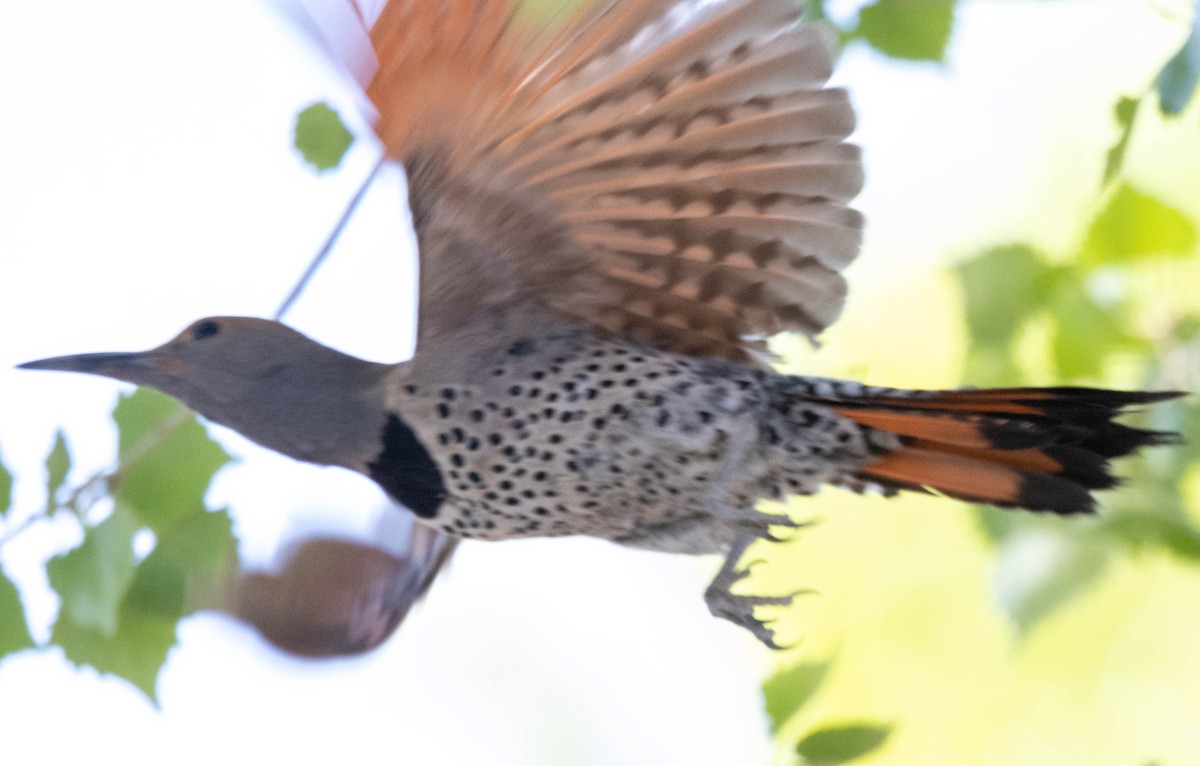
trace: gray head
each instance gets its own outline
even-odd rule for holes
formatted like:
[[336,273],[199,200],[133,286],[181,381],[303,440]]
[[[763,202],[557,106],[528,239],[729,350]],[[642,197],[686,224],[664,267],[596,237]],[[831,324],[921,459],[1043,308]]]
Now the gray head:
[[363,462],[376,456],[385,419],[383,382],[391,366],[364,361],[321,345],[290,328],[270,320],[241,317],[213,317],[196,321],[173,339],[156,348],[140,352],[94,353],[52,358],[23,364],[20,368],[90,373],[154,388],[177,399],[205,417],[230,427],[261,445],[304,461],[361,469]]

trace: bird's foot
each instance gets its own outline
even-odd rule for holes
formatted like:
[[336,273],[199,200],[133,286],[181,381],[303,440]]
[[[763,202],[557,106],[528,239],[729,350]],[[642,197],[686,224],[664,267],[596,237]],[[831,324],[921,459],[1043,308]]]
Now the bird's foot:
[[731,565],[723,568],[705,592],[705,600],[712,614],[730,621],[748,630],[768,647],[776,650],[786,648],[775,641],[774,634],[768,623],[755,617],[754,611],[756,606],[789,606],[802,591],[783,596],[758,596],[734,594],[731,590],[732,586],[747,577],[750,572],[750,566],[739,570]]

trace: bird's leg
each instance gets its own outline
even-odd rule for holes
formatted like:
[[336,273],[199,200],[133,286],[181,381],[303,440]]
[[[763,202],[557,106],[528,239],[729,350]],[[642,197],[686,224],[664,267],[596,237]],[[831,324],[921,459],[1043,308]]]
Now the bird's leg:
[[773,632],[765,623],[754,616],[755,607],[761,605],[787,606],[791,603],[794,595],[774,597],[735,595],[730,588],[749,575],[750,565],[739,569],[739,562],[751,544],[760,539],[779,541],[770,531],[770,526],[785,526],[794,528],[799,526],[790,516],[759,512],[752,503],[750,508],[736,507],[728,501],[731,485],[741,473],[747,455],[752,446],[756,432],[747,428],[725,432],[726,440],[722,459],[709,481],[709,498],[718,518],[734,526],[737,532],[733,543],[720,570],[705,592],[705,600],[712,614],[730,621],[749,630],[761,641],[773,650],[781,648],[774,640]]
[[711,506],[718,509],[717,517],[731,523],[740,530],[752,533],[754,538],[761,538],[776,542],[782,541],[770,532],[770,527],[777,526],[796,528],[800,525],[787,515],[763,513],[752,506],[748,511],[731,505],[728,496],[734,482],[744,471],[746,458],[757,436],[757,430],[752,428],[741,428],[723,432],[725,440],[720,463],[710,477],[708,494]]
[[752,532],[742,531],[735,539],[720,570],[705,592],[705,600],[714,616],[721,617],[747,629],[771,649],[784,648],[775,642],[773,632],[765,623],[754,616],[755,606],[789,606],[799,592],[784,596],[754,596],[733,594],[731,588],[750,574],[750,565],[740,569],[738,565],[747,548],[760,537]]

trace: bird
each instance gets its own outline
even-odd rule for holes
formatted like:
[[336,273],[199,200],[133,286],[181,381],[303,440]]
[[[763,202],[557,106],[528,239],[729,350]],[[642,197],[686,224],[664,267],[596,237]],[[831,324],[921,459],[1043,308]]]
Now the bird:
[[238,610],[270,639],[293,652],[315,656],[364,652],[386,640],[461,541],[585,535],[654,551],[725,557],[703,597],[712,613],[748,630],[768,647],[780,647],[761,606],[787,606],[795,596],[735,593],[751,566],[741,563],[749,547],[798,525],[789,515],[762,510],[758,502],[813,494],[828,484],[854,491],[931,493],[1003,508],[1068,515],[1094,513],[1094,492],[1116,486],[1110,461],[1176,436],[1121,424],[1118,415],[1181,395],[1173,391],[1117,391],[1082,387],[910,390],[777,372],[766,339],[784,331],[815,338],[840,315],[848,290],[842,271],[860,251],[864,217],[850,205],[864,182],[860,150],[848,141],[856,120],[847,91],[828,85],[838,45],[828,27],[805,21],[795,0],[592,0],[564,19],[540,26],[505,0],[388,0],[369,32],[378,67],[366,91],[377,113],[374,129],[387,158],[404,166],[419,254],[417,346],[411,359],[392,364],[365,361],[326,347],[276,320],[228,316],[203,318],[149,351],[81,354],[26,363],[24,368],[89,373],[155,388],[263,446],[301,461],[347,468],[375,481],[418,525],[401,556],[346,542],[301,547],[283,573],[242,578]]

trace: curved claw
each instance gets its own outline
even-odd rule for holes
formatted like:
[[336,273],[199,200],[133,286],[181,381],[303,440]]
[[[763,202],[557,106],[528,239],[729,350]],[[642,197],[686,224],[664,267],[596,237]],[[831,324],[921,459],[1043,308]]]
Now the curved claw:
[[786,527],[791,532],[786,535],[779,535],[768,531],[763,537],[773,543],[783,543],[790,542],[795,539],[799,535],[801,530],[808,525],[799,523]]
[[755,513],[752,517],[739,520],[738,526],[753,533],[756,539],[761,539],[776,543],[787,542],[794,539],[795,535],[780,536],[771,530],[775,528],[783,528],[795,532],[816,523],[815,521],[796,521],[792,517],[781,514]]
[[798,638],[796,642],[785,644],[779,644],[775,639],[772,631],[772,635],[767,639],[762,642],[769,648],[776,651],[785,651],[793,649],[798,646],[800,642]]
[[768,563],[766,559],[760,558],[756,558],[749,562],[739,571],[737,579],[739,580],[749,575],[752,568],[758,565]]
[[785,607],[792,604],[795,598],[814,591],[802,589],[786,595],[772,596],[740,595],[732,592],[732,587],[749,576],[756,564],[765,563],[764,559],[754,559],[743,566],[739,566],[740,559],[757,537],[750,534],[743,534],[735,540],[719,572],[705,591],[705,600],[713,615],[730,621],[748,630],[768,647],[777,650],[787,648],[774,640],[774,634],[767,622],[754,617],[755,608],[759,606],[772,606]]
[[769,626],[769,621],[759,619],[754,616],[755,606],[788,606],[799,593],[782,596],[754,596],[733,594],[721,583],[713,583],[705,593],[705,599],[713,615],[730,621],[748,630],[768,647],[777,650],[785,648],[774,640],[774,634]]

